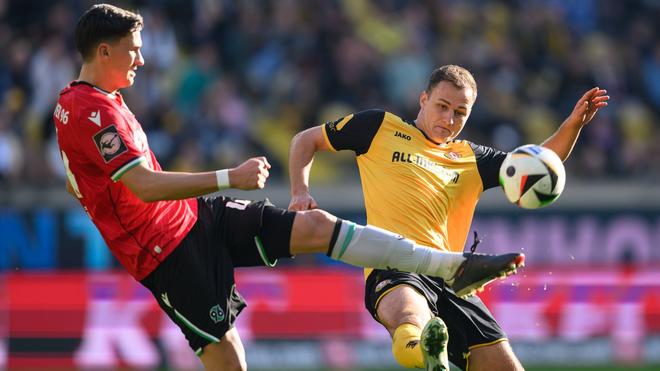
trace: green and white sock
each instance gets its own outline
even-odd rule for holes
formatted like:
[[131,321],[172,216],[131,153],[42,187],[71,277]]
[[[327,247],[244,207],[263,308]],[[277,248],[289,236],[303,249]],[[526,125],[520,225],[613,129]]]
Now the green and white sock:
[[329,257],[352,265],[382,269],[394,269],[439,277],[448,280],[452,278],[456,270],[465,259],[462,253],[447,252],[425,246],[418,245],[413,241],[383,229],[369,225],[363,226],[344,220],[338,220],[328,253]]

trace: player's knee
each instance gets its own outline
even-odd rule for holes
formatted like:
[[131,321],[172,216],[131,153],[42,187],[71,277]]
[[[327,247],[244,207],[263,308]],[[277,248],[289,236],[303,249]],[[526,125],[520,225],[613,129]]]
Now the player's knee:
[[215,370],[238,371],[247,371],[247,365],[246,360],[234,357],[215,357],[212,360],[208,358],[203,363],[206,370]]
[[243,352],[227,342],[223,343],[211,343],[204,347],[204,350],[200,358],[206,370],[247,371],[247,364]]
[[245,371],[247,370],[247,366],[245,362],[242,362],[238,360],[234,359],[229,361],[222,364],[222,368],[218,369],[229,371]]
[[407,323],[412,324],[422,329],[429,320],[430,320],[430,316],[425,313],[419,313],[422,312],[418,310],[416,311],[408,311],[402,312],[400,316],[397,319],[396,324],[397,328],[402,325]]
[[318,209],[309,210],[304,212],[309,222],[316,226],[329,225],[333,225],[336,219],[333,215],[323,210]]
[[377,315],[383,325],[392,333],[401,326],[405,324],[411,324],[421,329],[432,318],[432,314],[429,308],[428,303],[426,298],[413,288],[407,285],[401,285],[396,288],[382,297],[379,305],[377,309]]
[[247,366],[246,362],[242,361],[236,361],[227,366],[226,370],[237,371],[247,371]]
[[306,240],[310,242],[319,241],[325,241],[332,232],[336,218],[329,213],[325,211],[317,209],[298,212],[294,224],[297,228],[299,233],[303,234]]

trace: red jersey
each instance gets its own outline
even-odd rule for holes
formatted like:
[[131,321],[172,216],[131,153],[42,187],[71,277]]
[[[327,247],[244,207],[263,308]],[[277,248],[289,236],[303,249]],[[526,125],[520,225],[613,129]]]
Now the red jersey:
[[119,181],[122,175],[142,162],[155,171],[161,171],[161,167],[149,148],[146,136],[135,117],[125,104],[119,93],[108,93],[87,83],[74,81],[61,92],[54,114],[57,137],[68,180],[81,204],[99,230],[113,254],[135,279],[142,280],[160,264],[179,244],[197,221],[197,199],[144,203]]

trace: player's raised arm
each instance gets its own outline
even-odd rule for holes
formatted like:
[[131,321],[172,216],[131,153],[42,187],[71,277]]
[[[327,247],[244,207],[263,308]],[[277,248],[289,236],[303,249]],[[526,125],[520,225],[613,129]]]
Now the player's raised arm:
[[289,166],[291,193],[292,198],[289,206],[289,210],[299,211],[317,208],[318,206],[315,200],[311,196],[309,188],[309,176],[315,153],[318,151],[328,151],[330,148],[323,135],[323,126],[321,125],[302,131],[295,135],[291,142],[289,160]]
[[577,102],[572,112],[566,119],[555,133],[542,143],[543,146],[552,150],[564,161],[568,158],[574,146],[582,128],[590,122],[596,114],[600,108],[606,107],[608,103],[609,97],[606,90],[595,87],[585,93]]
[[352,150],[358,155],[367,151],[385,116],[385,110],[372,109],[348,115],[331,122],[305,130],[297,134],[292,140],[290,148],[289,167],[292,199],[288,209],[296,211],[306,210],[317,207],[316,203],[309,193],[309,176],[315,153],[319,151],[329,151]]
[[142,201],[149,202],[164,200],[177,200],[200,196],[228,188],[233,188],[245,190],[259,189],[263,188],[268,177],[270,165],[264,156],[249,159],[235,168],[201,173],[169,172],[153,171],[144,162],[128,171],[121,177],[121,181]]

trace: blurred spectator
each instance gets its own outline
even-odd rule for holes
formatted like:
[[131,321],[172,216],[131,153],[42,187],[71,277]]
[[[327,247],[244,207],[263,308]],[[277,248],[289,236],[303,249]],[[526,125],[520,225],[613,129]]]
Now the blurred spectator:
[[218,68],[218,52],[216,46],[210,43],[207,43],[200,46],[196,51],[194,58],[186,61],[175,96],[176,105],[183,115],[192,116],[199,113],[201,97],[206,93],[206,90],[220,75]]
[[19,138],[11,131],[9,115],[4,110],[0,110],[0,181],[6,181],[13,184],[19,182],[23,163],[23,158]]
[[641,175],[647,172],[647,158],[652,146],[658,144],[654,141],[655,137],[656,124],[649,109],[638,101],[632,100],[628,100],[619,111],[620,130],[622,134],[622,144],[620,154],[623,168],[629,173],[633,175]]
[[66,44],[57,34],[46,39],[35,52],[31,59],[29,72],[32,96],[30,102],[30,110],[39,120],[45,115],[51,115],[59,91],[78,75],[70,56],[66,50]]
[[660,108],[660,37],[656,42],[655,48],[643,61],[643,71],[642,80],[651,103],[655,108]]
[[[272,177],[284,179],[289,138],[300,129],[329,120],[332,107],[344,107],[348,111],[382,107],[413,120],[419,96],[433,67],[450,63],[463,65],[473,72],[479,85],[479,97],[464,137],[507,150],[546,137],[572,109],[579,94],[595,84],[608,89],[612,98],[608,111],[588,126],[568,165],[574,176],[597,180],[609,177],[654,177],[660,162],[658,146],[660,107],[660,2],[633,0],[624,3],[614,0],[455,1],[421,2],[350,0],[176,1],[125,1],[144,15],[143,52],[146,61],[133,88],[123,92],[129,105],[140,119],[164,167],[191,170],[230,166],[249,155],[268,155],[273,163]],[[71,34],[76,19],[90,2],[61,0],[45,3],[34,0],[0,2],[0,82],[0,182],[50,183],[53,175],[63,176],[51,144],[52,130],[51,116],[57,92],[77,76],[78,60]],[[326,180],[342,181],[342,168]],[[33,163],[51,163],[46,168]]]
[[176,61],[178,50],[173,28],[169,24],[169,23],[160,9],[155,8],[152,10],[143,12],[143,16],[145,23],[144,29],[141,34],[143,42],[142,53],[145,60],[149,61],[149,65],[153,66],[160,72],[165,72],[172,68]]

